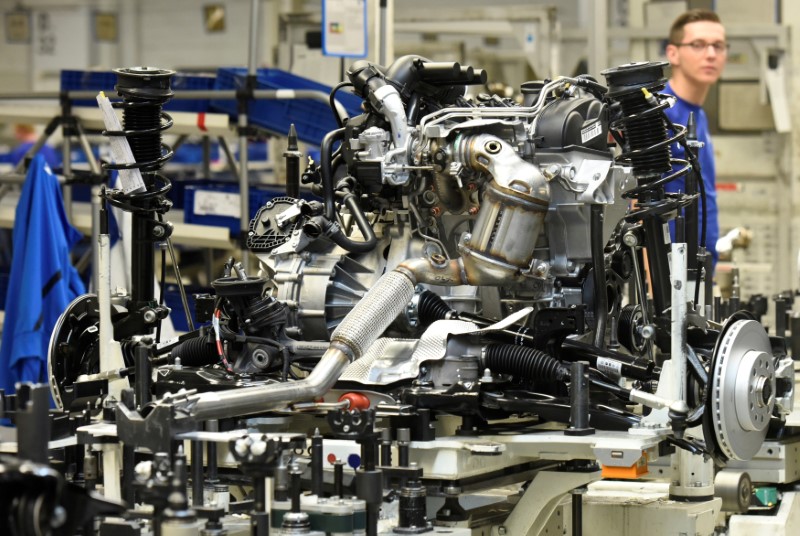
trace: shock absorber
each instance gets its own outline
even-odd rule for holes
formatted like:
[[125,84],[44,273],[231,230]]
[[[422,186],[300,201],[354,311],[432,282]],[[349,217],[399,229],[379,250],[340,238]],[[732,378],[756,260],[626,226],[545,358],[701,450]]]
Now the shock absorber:
[[123,131],[103,131],[105,136],[123,136],[128,139],[135,161],[127,164],[105,164],[105,168],[114,170],[139,169],[146,188],[143,192],[125,193],[120,190],[107,190],[104,198],[109,204],[132,213],[131,311],[135,313],[124,321],[130,325],[129,333],[149,333],[154,323],[152,311],[158,311],[157,316],[161,317],[167,313],[157,308],[154,296],[154,243],[166,240],[171,234],[171,225],[163,220],[163,214],[169,210],[171,203],[165,196],[171,187],[170,181],[159,172],[164,163],[172,157],[172,149],[162,142],[161,133],[173,125],[172,118],[161,108],[173,95],[170,84],[174,71],[147,67],[114,69],[117,76],[116,90],[123,101],[114,103],[114,107],[123,109]]
[[[623,151],[616,160],[630,165],[637,183],[636,187],[626,192],[625,197],[635,199],[637,203],[626,218],[630,221],[643,221],[649,268],[652,281],[654,304],[659,315],[670,306],[670,293],[668,261],[663,223],[672,218],[677,210],[695,200],[693,196],[666,194],[663,187],[668,182],[687,173],[690,167],[686,161],[671,158],[669,145],[685,138],[685,128],[671,124],[663,112],[669,105],[669,101],[656,93],[664,88],[667,80],[664,75],[665,62],[643,62],[627,64],[603,71],[609,86],[608,99],[619,104],[620,116],[611,123],[610,130],[623,132],[625,137],[622,143]],[[676,133],[670,138],[667,131],[669,126]],[[679,166],[678,170],[672,174],[673,165]]]

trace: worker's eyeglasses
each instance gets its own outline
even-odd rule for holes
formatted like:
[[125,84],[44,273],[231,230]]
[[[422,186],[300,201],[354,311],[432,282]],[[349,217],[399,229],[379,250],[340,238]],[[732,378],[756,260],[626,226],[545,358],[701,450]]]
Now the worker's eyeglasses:
[[701,40],[698,40],[687,43],[678,43],[673,45],[677,47],[689,47],[694,53],[700,54],[706,52],[709,47],[712,47],[717,54],[722,54],[727,53],[730,47],[728,43],[721,41],[710,43]]

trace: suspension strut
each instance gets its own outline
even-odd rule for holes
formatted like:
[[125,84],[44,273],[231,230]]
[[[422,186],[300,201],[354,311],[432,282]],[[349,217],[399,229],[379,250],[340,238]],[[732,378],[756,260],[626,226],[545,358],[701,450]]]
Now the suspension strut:
[[154,295],[154,253],[155,243],[168,239],[172,230],[171,225],[163,220],[163,214],[169,210],[171,203],[166,197],[171,187],[170,181],[160,173],[161,168],[173,155],[172,149],[161,140],[161,133],[173,125],[172,119],[161,107],[174,95],[169,84],[174,71],[147,67],[114,69],[117,76],[117,84],[115,88],[122,100],[113,104],[114,108],[123,108],[123,131],[103,131],[105,136],[123,136],[127,138],[136,162],[125,164],[104,164],[105,168],[114,170],[139,169],[145,185],[145,191],[126,193],[120,190],[107,190],[104,197],[108,203],[132,214],[131,305],[129,310],[133,313],[123,321],[127,326],[123,333],[149,334],[154,326],[152,311],[157,311],[159,319],[167,313],[157,306]]
[[[623,195],[627,198],[635,199],[638,205],[625,217],[629,221],[642,221],[645,231],[644,244],[648,253],[648,265],[652,282],[653,300],[658,316],[670,307],[670,292],[668,251],[665,245],[665,234],[664,223],[673,218],[679,209],[694,201],[694,197],[681,194],[666,194],[663,185],[687,173],[691,169],[686,160],[672,159],[669,145],[685,137],[685,127],[671,125],[663,112],[669,105],[669,101],[656,93],[667,85],[664,73],[665,62],[644,62],[627,64],[603,71],[609,86],[608,98],[619,104],[622,116],[611,122],[610,129],[624,133],[623,151],[616,160],[631,166],[637,185]],[[675,134],[669,138],[667,131],[668,126],[675,129]],[[679,166],[678,170],[671,174],[674,165]]]

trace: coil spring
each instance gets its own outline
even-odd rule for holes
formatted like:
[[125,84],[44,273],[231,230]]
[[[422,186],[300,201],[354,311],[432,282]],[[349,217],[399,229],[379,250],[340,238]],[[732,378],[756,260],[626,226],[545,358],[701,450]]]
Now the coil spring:
[[[619,155],[616,160],[631,165],[636,175],[641,177],[639,185],[621,195],[626,199],[638,199],[637,207],[625,218],[629,221],[637,221],[649,215],[661,214],[682,208],[690,204],[697,197],[683,194],[657,194],[658,190],[668,183],[688,173],[691,168],[687,160],[672,158],[670,153],[669,146],[684,139],[686,135],[686,128],[681,125],[673,125],[667,118],[663,111],[670,106],[665,95],[656,94],[652,97],[659,102],[652,106],[641,92],[619,101],[625,116],[611,124],[612,128],[622,130],[626,134],[629,150]],[[667,175],[661,175],[673,169],[673,165],[680,166],[678,170]],[[666,134],[668,126],[675,132],[671,137]]]
[[143,192],[128,193],[118,190],[107,190],[104,195],[108,203],[130,212],[163,214],[171,207],[165,196],[171,188],[171,181],[158,172],[173,155],[172,149],[166,144],[162,142],[161,133],[173,125],[173,118],[161,109],[173,94],[169,86],[169,81],[174,72],[143,67],[130,69],[115,69],[118,76],[117,92],[124,100],[111,104],[115,108],[121,108],[123,112],[123,130],[117,131],[103,130],[103,136],[122,136],[128,139],[135,161],[131,163],[104,163],[103,168],[109,170],[120,170],[139,169],[147,187]]
[[[636,187],[624,193],[622,197],[638,200],[637,206],[625,219],[629,221],[639,221],[645,217],[677,210],[691,203],[696,197],[682,194],[664,194],[662,186],[688,173],[691,167],[687,161],[671,158],[670,145],[683,140],[686,135],[686,127],[673,125],[663,111],[670,106],[667,97],[656,92],[665,87],[666,80],[663,76],[664,63],[635,63],[604,71],[610,87],[609,98],[618,102],[623,116],[610,124],[611,131],[621,131],[625,133],[624,152],[617,157],[616,161],[630,165],[638,182]],[[679,166],[678,170],[667,175],[674,166]],[[670,137],[666,132],[669,128],[675,133]]]

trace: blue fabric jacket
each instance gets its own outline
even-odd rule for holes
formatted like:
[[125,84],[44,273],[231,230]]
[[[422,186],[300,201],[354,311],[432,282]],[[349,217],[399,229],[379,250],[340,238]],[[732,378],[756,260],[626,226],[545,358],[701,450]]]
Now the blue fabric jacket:
[[[694,112],[697,128],[697,140],[704,143],[704,147],[699,150],[699,161],[706,194],[707,216],[707,224],[706,247],[712,253],[714,266],[719,258],[716,249],[716,243],[719,237],[719,228],[717,202],[715,165],[713,147],[710,136],[707,117],[702,107],[690,103],[677,96],[668,83],[663,93],[674,95],[677,99],[675,105],[664,111],[670,120],[676,124],[686,125],[690,112]],[[685,192],[685,176],[672,181],[665,186],[666,192]],[[672,158],[685,159],[685,151],[679,143],[675,143],[670,146]],[[701,226],[703,214],[701,205],[699,205],[699,222]],[[670,226],[674,239],[674,221]],[[701,231],[698,227],[698,238]]]
[[41,153],[31,163],[16,211],[13,235],[13,253],[0,352],[0,387],[11,393],[15,392],[15,382],[47,382],[47,356],[50,336],[59,317],[73,299],[86,292],[84,286],[70,260],[70,250],[82,236],[66,218],[60,186]]

